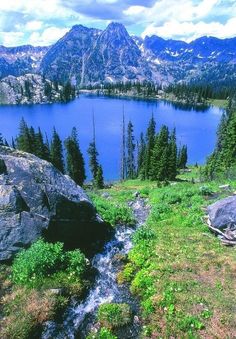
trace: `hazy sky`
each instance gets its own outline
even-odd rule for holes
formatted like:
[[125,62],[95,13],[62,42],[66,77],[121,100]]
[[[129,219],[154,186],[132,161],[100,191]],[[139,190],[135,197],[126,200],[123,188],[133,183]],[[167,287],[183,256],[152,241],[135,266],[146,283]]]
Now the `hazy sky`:
[[134,34],[143,36],[156,34],[164,38],[171,38],[189,41],[204,35],[211,35],[221,38],[232,37],[236,36],[236,0],[132,0],[63,0],[0,0],[0,44],[7,46],[12,46],[24,44],[41,45],[49,45],[55,42],[67,32],[73,25],[78,24],[104,29],[110,21],[115,21],[123,23],[126,27],[130,34]]

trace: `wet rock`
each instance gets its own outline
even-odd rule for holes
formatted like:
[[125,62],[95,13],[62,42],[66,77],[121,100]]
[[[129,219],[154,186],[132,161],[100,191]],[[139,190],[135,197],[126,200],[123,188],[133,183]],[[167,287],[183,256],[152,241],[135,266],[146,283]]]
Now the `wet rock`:
[[51,164],[32,155],[5,147],[0,146],[0,163],[4,163],[5,169],[0,176],[0,260],[9,260],[22,248],[27,247],[41,236],[43,236],[50,241],[60,241],[64,242],[66,248],[80,248],[87,253],[100,247],[112,234],[112,228],[101,220],[97,214],[94,207],[81,187],[77,186],[74,181],[57,170]]
[[229,224],[236,223],[236,196],[233,196],[220,200],[209,206],[208,205],[207,211],[209,219],[209,221],[213,227],[218,229],[222,229],[226,228]]

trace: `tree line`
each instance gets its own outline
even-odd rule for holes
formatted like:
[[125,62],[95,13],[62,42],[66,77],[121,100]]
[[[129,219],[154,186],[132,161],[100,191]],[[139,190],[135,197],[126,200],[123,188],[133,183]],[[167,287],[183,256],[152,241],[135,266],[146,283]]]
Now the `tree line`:
[[[33,154],[42,159],[51,162],[58,170],[64,174],[67,173],[78,185],[82,186],[84,183],[86,178],[84,157],[80,148],[77,130],[74,126],[69,137],[67,137],[63,143],[58,133],[54,127],[53,129],[51,141],[49,142],[47,135],[43,135],[39,127],[36,132],[33,126],[29,127],[23,118],[22,119],[19,126],[19,133],[16,138],[12,140],[11,146],[22,151]],[[95,188],[104,188],[103,170],[98,160],[99,153],[98,155],[94,133],[93,140],[89,146],[88,152],[90,159],[90,169],[93,177],[92,181]],[[0,136],[0,145],[10,146],[9,145],[6,140],[3,140],[2,136]],[[63,151],[65,146],[65,152]]]
[[[170,131],[167,126],[162,126],[158,134],[156,131],[156,123],[152,115],[145,134],[141,133],[139,140],[135,141],[134,130],[134,126],[130,120],[126,127],[125,122],[124,114],[123,112],[122,127],[122,143],[121,166],[121,180],[133,179],[138,177],[143,180],[148,180],[163,181],[175,179],[179,169],[186,168],[187,160],[187,145],[177,148],[176,135],[176,130]],[[77,129],[73,126],[70,136],[67,137],[63,143],[57,131],[53,127],[52,136],[50,142],[47,136],[43,134],[39,127],[36,131],[31,125],[30,128],[22,117],[19,127],[19,133],[16,138],[12,140],[11,146],[22,151],[33,154],[40,158],[50,162],[60,171],[69,175],[78,185],[82,186],[86,178],[84,157],[80,148]],[[103,189],[104,185],[103,169],[98,159],[99,155],[96,142],[94,115],[93,117],[93,137],[90,143],[87,151],[89,156],[89,165],[92,175],[92,182],[94,187]],[[9,146],[7,142],[0,136],[0,145]]]
[[136,95],[146,97],[154,96],[158,94],[158,92],[161,88],[161,86],[152,82],[146,81],[140,82],[142,81],[127,81],[125,82],[108,83],[106,82],[100,85],[89,85],[84,87],[84,89],[92,90],[96,90],[98,95],[99,94],[113,95],[126,94],[130,94],[132,91],[132,95]]
[[181,84],[172,84],[168,86],[165,90],[166,93],[170,93],[174,94],[177,100],[184,101],[191,104],[196,103],[201,103],[205,104],[209,99],[227,99],[232,96],[233,93],[235,93],[236,89],[231,87],[224,86],[217,88],[212,85],[206,84],[197,84],[191,83],[187,84],[183,83]]
[[236,96],[229,100],[228,107],[222,116],[221,121],[218,128],[217,135],[217,140],[215,148],[213,153],[208,157],[204,173],[208,179],[212,180],[220,174],[226,175],[231,172],[230,169],[233,169],[236,165]]
[[156,131],[156,123],[153,116],[150,120],[145,135],[142,132],[137,143],[135,143],[134,132],[134,127],[130,120],[128,124],[126,133],[125,134],[124,117],[123,115],[123,125],[122,130],[123,136],[122,140],[121,179],[133,179],[138,177],[144,180],[163,181],[175,179],[179,169],[183,169],[186,168],[188,156],[187,155],[187,146],[185,145],[179,148],[177,146],[175,129],[170,132],[167,126],[162,126],[158,134]]

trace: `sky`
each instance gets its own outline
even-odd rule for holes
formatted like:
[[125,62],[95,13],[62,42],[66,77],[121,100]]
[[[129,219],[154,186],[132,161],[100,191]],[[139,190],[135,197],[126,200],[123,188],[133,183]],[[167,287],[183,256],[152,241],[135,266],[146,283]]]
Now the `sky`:
[[215,36],[219,38],[228,38],[236,36],[236,0],[120,0],[27,0],[0,0],[0,45],[11,46],[16,46],[26,44],[31,44],[35,46],[44,46],[51,45],[64,35],[73,25],[78,24],[103,29],[112,21],[123,23],[130,34],[146,37],[145,36],[157,35],[166,39],[170,38],[175,39],[183,40],[188,42],[202,36]]

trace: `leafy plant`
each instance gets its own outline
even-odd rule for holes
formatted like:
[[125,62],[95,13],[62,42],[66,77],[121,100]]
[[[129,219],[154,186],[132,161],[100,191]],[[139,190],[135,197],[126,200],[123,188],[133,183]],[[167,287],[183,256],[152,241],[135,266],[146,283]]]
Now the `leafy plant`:
[[111,329],[114,328],[123,326],[131,322],[131,310],[129,305],[127,304],[106,303],[101,305],[98,310],[98,319],[101,324],[106,327]]
[[109,200],[109,201],[97,195],[91,195],[91,197],[96,208],[98,213],[100,214],[104,221],[108,222],[109,223],[114,226],[117,224],[132,224],[134,223],[134,219],[131,210],[125,204],[121,203],[115,203]]
[[22,285],[33,285],[42,280],[51,276],[59,271],[65,271],[69,274],[75,274],[80,277],[85,270],[86,266],[86,260],[84,255],[78,250],[72,251],[67,253],[63,251],[63,244],[58,242],[54,244],[45,242],[41,239],[37,240],[30,248],[26,250],[22,250],[16,257],[13,263],[12,270],[12,279],[15,284]]

